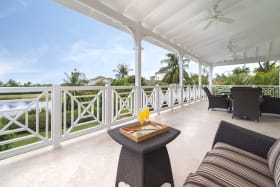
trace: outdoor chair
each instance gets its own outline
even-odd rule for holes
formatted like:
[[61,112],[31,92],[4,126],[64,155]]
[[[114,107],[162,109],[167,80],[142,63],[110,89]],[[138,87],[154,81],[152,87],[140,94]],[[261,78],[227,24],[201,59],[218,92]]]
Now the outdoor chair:
[[229,104],[227,95],[212,95],[208,88],[207,87],[203,87],[203,89],[206,94],[208,98],[209,103],[208,110],[212,108],[218,108],[227,109],[229,108]]
[[260,99],[262,89],[261,88],[243,87],[233,87],[232,89],[231,87],[232,97],[231,99],[232,103],[233,112],[232,114],[232,118],[237,117],[245,119],[254,120],[259,121],[260,115],[260,111],[261,97]]
[[263,102],[262,102],[260,110],[261,110],[261,113],[267,113],[276,114],[280,115],[280,98],[273,97],[269,96],[263,96]]

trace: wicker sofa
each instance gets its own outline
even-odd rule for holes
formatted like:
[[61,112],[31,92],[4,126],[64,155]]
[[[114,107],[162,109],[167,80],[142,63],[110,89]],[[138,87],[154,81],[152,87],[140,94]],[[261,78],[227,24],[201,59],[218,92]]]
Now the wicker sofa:
[[277,140],[273,138],[242,128],[221,120],[220,125],[215,136],[212,150],[207,153],[201,164],[196,172],[189,174],[184,184],[184,187],[196,187],[200,186],[214,187],[221,186],[225,187],[230,186],[246,187],[251,186],[280,187],[280,139]]
[[280,115],[280,98],[273,97],[267,96],[263,96],[263,101],[260,107],[261,113],[267,113],[276,114]]

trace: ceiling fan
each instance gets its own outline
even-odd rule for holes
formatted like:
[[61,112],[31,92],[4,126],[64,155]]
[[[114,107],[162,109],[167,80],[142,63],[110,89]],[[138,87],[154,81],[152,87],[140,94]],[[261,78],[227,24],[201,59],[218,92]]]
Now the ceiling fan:
[[234,19],[226,17],[225,18],[223,14],[219,8],[219,3],[223,2],[221,1],[223,0],[210,0],[210,6],[208,12],[208,19],[207,17],[208,22],[203,28],[203,30],[205,30],[209,28],[214,22],[219,23],[217,22],[222,22],[228,24],[232,24],[234,21]]

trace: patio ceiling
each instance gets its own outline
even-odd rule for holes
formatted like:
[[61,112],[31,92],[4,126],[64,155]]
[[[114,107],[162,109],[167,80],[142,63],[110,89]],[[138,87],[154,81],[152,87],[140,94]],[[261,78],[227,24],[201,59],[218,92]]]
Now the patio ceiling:
[[93,18],[110,25],[125,32],[129,32],[128,27],[134,29],[139,22],[142,33],[146,36],[144,39],[157,45],[168,49],[179,50],[185,53],[187,57],[193,58],[201,62],[215,66],[256,62],[268,60],[280,60],[280,13],[279,9],[280,5],[280,0],[193,0],[96,0],[54,0],[60,3]]

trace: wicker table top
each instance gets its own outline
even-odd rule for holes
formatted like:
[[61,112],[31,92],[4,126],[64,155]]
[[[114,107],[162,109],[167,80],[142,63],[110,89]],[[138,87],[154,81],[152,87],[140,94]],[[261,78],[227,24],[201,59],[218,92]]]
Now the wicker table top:
[[[137,143],[131,140],[120,133],[119,130],[122,127],[118,127],[108,131],[108,133],[113,139],[124,147],[133,151],[143,154],[156,150],[164,146],[176,138],[180,133],[180,131],[174,128],[170,127],[169,126],[169,131],[166,132],[157,136],[151,138],[142,142]],[[131,125],[132,124],[127,124],[129,125],[121,126],[123,127]]]

